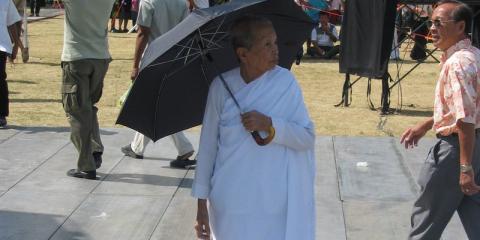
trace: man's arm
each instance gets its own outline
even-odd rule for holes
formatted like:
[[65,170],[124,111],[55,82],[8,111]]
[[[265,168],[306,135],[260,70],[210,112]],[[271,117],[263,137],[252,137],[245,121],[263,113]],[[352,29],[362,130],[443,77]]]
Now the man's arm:
[[[327,30],[326,33],[329,37],[332,42],[335,43],[338,39],[336,31],[336,29],[334,26],[332,31],[330,31],[330,29]],[[328,27],[329,29],[331,25],[329,25],[329,27]]]
[[144,52],[147,45],[150,33],[150,28],[139,25],[138,26],[138,31],[137,35],[136,42],[134,57],[133,67],[131,75],[131,80],[134,81],[138,75],[139,69],[139,64]]
[[[466,123],[461,120],[460,119],[457,123],[458,134],[460,150],[460,155],[459,164],[464,166],[471,167],[475,141],[475,125],[470,123]],[[460,185],[462,192],[468,195],[472,195],[479,192],[480,188],[475,182],[475,178],[473,169],[468,170],[460,172]]]
[[420,123],[413,127],[409,128],[401,135],[401,139],[400,142],[404,144],[406,149],[407,148],[412,148],[416,146],[421,138],[433,127],[433,122],[434,122],[432,117],[431,117],[426,120]]
[[17,32],[17,28],[16,24],[18,23],[15,23],[9,26],[8,27],[9,34],[11,39],[14,44],[12,51],[11,58],[12,60],[16,58],[18,48],[19,46],[22,51],[24,48],[23,43],[22,43],[20,38],[19,37],[19,33]]

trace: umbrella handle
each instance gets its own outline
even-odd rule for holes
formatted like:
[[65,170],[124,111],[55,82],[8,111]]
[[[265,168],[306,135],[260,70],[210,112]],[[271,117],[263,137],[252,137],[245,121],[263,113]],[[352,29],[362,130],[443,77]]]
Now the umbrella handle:
[[272,126],[269,128],[268,135],[266,138],[262,138],[259,133],[258,131],[254,131],[250,132],[256,143],[260,146],[264,146],[270,143],[273,139],[275,135],[275,130]]

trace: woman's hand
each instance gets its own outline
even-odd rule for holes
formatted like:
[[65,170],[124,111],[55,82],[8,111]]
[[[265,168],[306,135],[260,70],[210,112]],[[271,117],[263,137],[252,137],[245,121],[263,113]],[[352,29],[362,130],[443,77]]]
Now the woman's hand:
[[251,132],[254,131],[269,131],[270,127],[272,126],[272,122],[271,118],[259,112],[255,111],[251,111],[245,113],[241,115],[241,119],[242,123],[246,130]]
[[211,233],[209,225],[209,218],[207,204],[207,200],[205,199],[198,199],[198,203],[197,214],[196,223],[195,227],[197,238],[203,240],[210,240]]

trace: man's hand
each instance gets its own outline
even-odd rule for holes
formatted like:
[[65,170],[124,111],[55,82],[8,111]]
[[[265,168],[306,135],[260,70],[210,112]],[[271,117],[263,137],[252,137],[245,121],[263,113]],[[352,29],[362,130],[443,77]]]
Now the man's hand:
[[12,49],[12,52],[10,56],[10,61],[13,63],[16,58],[18,51],[18,46],[16,45],[14,45]]
[[252,111],[242,114],[241,119],[242,123],[246,130],[251,132],[254,131],[269,131],[270,127],[272,126],[272,122],[271,118],[259,112],[255,111]]
[[136,77],[137,78],[139,71],[139,69],[137,68],[133,68],[131,74],[131,78],[132,82],[135,81]]
[[197,214],[196,223],[195,227],[197,238],[203,240],[210,240],[211,233],[209,225],[209,216],[206,201],[205,199],[198,199],[198,203]]
[[322,24],[321,28],[323,32],[324,31],[327,35],[329,32],[329,28],[328,24],[324,25]]
[[469,195],[473,195],[479,192],[480,191],[480,187],[475,183],[475,179],[473,170],[465,173],[460,173],[460,182],[459,182],[461,190],[464,194]]
[[405,148],[411,148],[416,147],[419,141],[433,125],[433,119],[430,119],[417,125],[411,128],[408,128],[401,136],[401,138],[400,142],[405,145]]

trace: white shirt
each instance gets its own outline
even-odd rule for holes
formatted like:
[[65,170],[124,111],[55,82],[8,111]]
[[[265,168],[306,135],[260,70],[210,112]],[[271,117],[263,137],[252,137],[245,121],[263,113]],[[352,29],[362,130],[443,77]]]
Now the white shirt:
[[209,1],[207,0],[194,0],[194,2],[198,9],[207,8],[209,7]]
[[8,26],[10,26],[15,23],[21,20],[21,19],[15,6],[11,0],[1,0],[0,3],[0,51],[5,52],[10,54],[12,51],[12,41],[9,34],[8,30]]
[[142,0],[139,11],[137,21],[137,25],[150,28],[149,42],[151,42],[168,31],[174,27],[184,19],[189,13],[187,2],[182,0]]
[[[315,27],[312,31],[311,36],[311,40],[317,42],[318,46],[328,46],[333,47],[334,45],[329,36],[324,32],[317,33],[316,29]],[[329,29],[331,29],[333,35],[338,39],[338,34],[335,26],[331,24],[329,24]],[[321,24],[319,24],[319,28],[321,29]]]
[[332,0],[330,3],[330,9],[337,10],[339,10],[341,6],[341,1],[339,0]]

